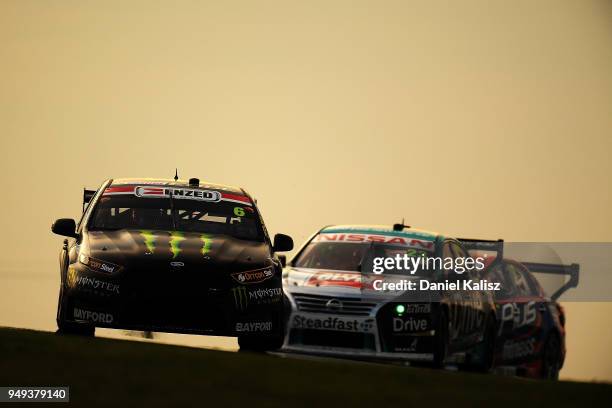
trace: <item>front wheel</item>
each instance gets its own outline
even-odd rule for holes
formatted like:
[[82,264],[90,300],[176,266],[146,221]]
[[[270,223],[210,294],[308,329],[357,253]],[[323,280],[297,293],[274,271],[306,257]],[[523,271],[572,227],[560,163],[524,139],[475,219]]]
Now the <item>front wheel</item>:
[[473,367],[475,371],[487,373],[493,368],[495,355],[496,333],[496,328],[495,319],[491,316],[489,316],[481,344],[480,345],[479,355],[476,362]]
[[439,315],[434,338],[434,349],[433,364],[435,368],[443,368],[445,363],[448,352],[448,320],[446,312],[442,310]]
[[260,352],[273,351],[278,349],[282,346],[283,342],[283,336],[238,336],[238,343],[241,351]]
[[561,346],[558,335],[552,333],[548,339],[543,350],[541,360],[541,376],[543,379],[558,380],[561,364]]
[[58,329],[56,333],[62,335],[74,335],[92,337],[95,335],[95,326],[81,323],[70,322],[66,320],[66,315],[68,306],[67,297],[64,293],[63,287],[59,293],[57,315],[56,321]]
[[58,322],[58,329],[55,333],[62,335],[74,335],[88,337],[95,337],[95,326],[92,326],[83,324],[67,322]]

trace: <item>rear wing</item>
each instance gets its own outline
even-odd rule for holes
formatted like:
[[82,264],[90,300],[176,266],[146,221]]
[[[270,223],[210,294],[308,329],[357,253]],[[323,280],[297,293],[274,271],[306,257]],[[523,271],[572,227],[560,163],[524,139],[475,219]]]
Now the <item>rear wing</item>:
[[569,275],[570,279],[551,296],[551,299],[555,301],[564,293],[571,288],[577,287],[579,282],[579,275],[580,265],[574,263],[570,265],[524,262],[520,262],[533,273],[540,273],[558,275]]
[[95,194],[96,192],[96,190],[90,190],[84,189],[83,192],[83,213],[87,207],[87,206]]
[[504,244],[504,239],[492,240],[473,239],[465,238],[458,238],[457,240],[461,243],[468,252],[473,251],[479,251],[496,252],[496,260],[503,260]]

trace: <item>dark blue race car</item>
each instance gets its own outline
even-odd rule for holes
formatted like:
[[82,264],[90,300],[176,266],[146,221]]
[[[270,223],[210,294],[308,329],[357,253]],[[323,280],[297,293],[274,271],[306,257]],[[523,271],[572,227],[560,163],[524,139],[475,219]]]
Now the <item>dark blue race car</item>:
[[[482,274],[483,278],[495,283],[500,283],[501,290],[495,292],[494,297],[498,324],[495,359],[494,364],[501,370],[510,370],[518,375],[536,378],[558,379],[559,372],[563,366],[566,354],[565,339],[565,317],[563,308],[557,301],[564,292],[578,285],[579,275],[579,264],[570,265],[528,262],[520,262],[503,258],[503,241],[494,241],[464,240],[463,244],[473,255],[475,251],[496,251],[496,256],[488,257]],[[549,296],[536,276],[555,275],[561,278],[562,285]]]

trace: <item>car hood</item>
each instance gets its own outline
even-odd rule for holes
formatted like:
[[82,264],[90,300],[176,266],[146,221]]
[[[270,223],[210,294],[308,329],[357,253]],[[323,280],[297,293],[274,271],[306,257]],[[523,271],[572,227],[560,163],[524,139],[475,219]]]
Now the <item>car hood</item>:
[[121,267],[129,267],[139,264],[168,264],[172,262],[179,264],[195,266],[199,268],[209,265],[214,268],[220,268],[235,271],[251,270],[271,266],[272,262],[268,245],[264,242],[246,241],[227,236],[173,231],[129,230],[120,230],[116,231],[90,231],[85,234],[81,245],[80,252],[92,258],[113,263]]
[[283,272],[284,280],[284,291],[291,293],[304,293],[321,295],[369,298],[381,298],[392,299],[403,294],[396,292],[385,292],[373,289],[373,280],[382,280],[385,282],[398,282],[401,280],[418,280],[418,277],[401,275],[384,275],[362,274],[358,272],[289,267]]

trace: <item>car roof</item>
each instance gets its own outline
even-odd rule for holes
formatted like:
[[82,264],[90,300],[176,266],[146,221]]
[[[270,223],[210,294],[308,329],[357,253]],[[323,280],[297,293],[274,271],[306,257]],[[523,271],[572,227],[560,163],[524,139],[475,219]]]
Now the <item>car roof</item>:
[[242,189],[238,187],[218,184],[210,183],[209,182],[200,180],[199,186],[195,187],[189,185],[189,180],[179,179],[175,181],[174,179],[146,178],[120,178],[116,179],[112,179],[111,185],[115,186],[122,185],[133,185],[142,184],[151,185],[170,186],[185,187],[220,190],[234,193],[245,194],[246,192]]
[[433,241],[442,237],[439,233],[410,227],[407,227],[400,231],[394,230],[392,225],[365,225],[352,224],[348,225],[333,225],[324,227],[319,233],[349,233],[376,234],[398,236],[410,238],[415,238]]

